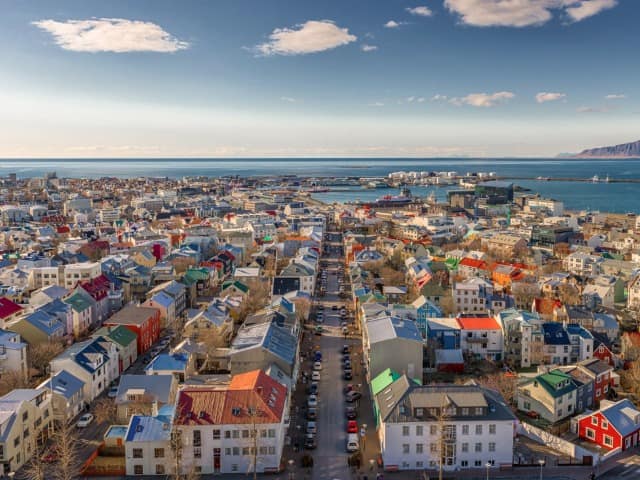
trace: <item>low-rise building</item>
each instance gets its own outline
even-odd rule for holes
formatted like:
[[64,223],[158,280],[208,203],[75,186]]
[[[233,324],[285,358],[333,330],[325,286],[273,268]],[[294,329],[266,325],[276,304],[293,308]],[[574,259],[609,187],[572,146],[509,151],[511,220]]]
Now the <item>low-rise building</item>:
[[578,434],[581,439],[591,442],[606,450],[620,449],[621,452],[637,446],[640,441],[640,411],[628,398],[614,402],[604,400],[598,410],[586,414],[578,418]]
[[461,347],[463,352],[469,355],[489,360],[503,360],[503,333],[501,328],[497,321],[492,317],[488,315],[459,314],[457,318],[460,329]]

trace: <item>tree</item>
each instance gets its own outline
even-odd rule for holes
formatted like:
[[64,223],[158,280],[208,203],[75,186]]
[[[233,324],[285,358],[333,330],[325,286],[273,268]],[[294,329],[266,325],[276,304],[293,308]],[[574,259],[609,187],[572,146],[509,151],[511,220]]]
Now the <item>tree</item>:
[[60,341],[53,341],[49,342],[43,342],[29,346],[28,356],[30,363],[30,368],[36,371],[36,376],[44,376],[51,361],[51,360],[64,351],[64,344]]
[[46,480],[48,477],[46,470],[46,464],[41,460],[40,455],[33,455],[29,461],[23,468],[21,479],[22,478],[25,480]]
[[311,304],[310,300],[306,299],[299,299],[294,301],[295,305],[296,318],[299,323],[302,324],[308,320],[311,308]]
[[23,373],[17,370],[11,370],[2,374],[0,378],[0,396],[10,392],[15,389],[23,388],[27,388],[32,387],[28,380]]
[[108,398],[98,398],[94,403],[94,408],[96,420],[99,424],[100,423],[114,424],[117,420],[117,407],[115,403],[112,399]]
[[451,315],[455,314],[455,303],[451,291],[447,288],[446,294],[440,298],[439,306],[442,311],[444,315]]
[[72,425],[64,423],[58,427],[53,436],[53,449],[56,456],[57,460],[52,469],[50,478],[57,480],[75,480],[80,474],[81,461],[79,453],[79,440]]
[[581,303],[581,298],[579,289],[575,286],[570,284],[563,284],[558,287],[558,297],[561,302],[567,305],[577,305]]
[[515,410],[514,405],[514,400],[516,395],[517,383],[517,377],[513,374],[507,374],[504,372],[495,372],[497,373],[492,373],[479,378],[478,382],[485,387],[498,392],[508,404],[512,410]]
[[629,368],[621,371],[621,385],[624,390],[637,396],[640,396],[640,360],[636,360],[629,363]]
[[381,267],[379,274],[382,279],[385,285],[393,286],[397,286],[404,285],[405,281],[405,275],[401,272],[394,269],[388,266]]

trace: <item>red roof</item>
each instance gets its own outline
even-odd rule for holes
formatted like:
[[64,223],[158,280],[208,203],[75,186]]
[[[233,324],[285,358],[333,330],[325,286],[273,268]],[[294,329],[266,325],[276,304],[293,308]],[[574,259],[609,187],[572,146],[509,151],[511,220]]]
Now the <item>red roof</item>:
[[110,288],[110,282],[107,277],[103,274],[89,281],[83,282],[79,284],[94,300],[99,301],[107,296]]
[[562,303],[558,300],[553,299],[549,298],[535,298],[534,303],[534,311],[541,314],[551,314],[557,309],[562,307]]
[[482,316],[474,317],[460,316],[456,318],[461,329],[468,330],[500,330],[500,326],[494,318],[489,316]]
[[0,297],[0,318],[4,319],[9,317],[17,312],[18,312],[24,309],[21,306],[9,299],[5,297]]
[[467,257],[464,257],[459,263],[460,266],[464,266],[483,270],[487,270],[488,267],[486,262],[482,260],[475,259]]
[[[260,423],[279,423],[283,415],[287,392],[285,387],[259,369],[234,376],[230,384],[226,389],[207,387],[188,387],[181,390],[177,402],[176,424],[187,425],[214,425]],[[252,419],[251,409],[255,412]]]

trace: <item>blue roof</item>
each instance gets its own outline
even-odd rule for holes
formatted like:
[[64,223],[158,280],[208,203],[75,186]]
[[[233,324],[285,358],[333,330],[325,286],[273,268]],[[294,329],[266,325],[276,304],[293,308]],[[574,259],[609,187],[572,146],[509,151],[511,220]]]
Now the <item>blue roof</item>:
[[60,330],[64,331],[66,327],[54,315],[49,313],[43,308],[42,308],[24,317],[24,320],[39,330],[45,333],[48,337],[55,336]]
[[5,348],[13,350],[20,350],[26,347],[27,345],[26,343],[19,341],[15,341],[16,337],[20,338],[18,333],[1,329],[0,330],[0,345],[4,345]]
[[294,365],[297,348],[297,342],[296,337],[291,334],[287,329],[279,327],[276,323],[271,323],[264,338],[263,345],[265,348],[292,365]]
[[629,399],[623,399],[608,407],[600,410],[600,412],[609,422],[622,436],[626,436],[636,431],[638,427],[634,420],[636,415],[640,415],[640,412]]
[[153,294],[152,300],[162,306],[166,308],[168,308],[173,302],[174,304],[174,298],[167,294],[162,291],[161,291],[154,295]]
[[77,343],[69,347],[62,355],[66,355],[73,358],[76,363],[77,363],[90,373],[94,373],[99,368],[109,360],[108,351],[102,346],[102,342],[110,343],[110,342],[102,337],[96,337],[96,338],[82,342]]
[[399,318],[392,317],[392,321],[395,333],[398,338],[413,340],[417,341],[422,342],[422,336],[420,332],[416,323],[412,321],[408,320],[403,320]]
[[54,375],[52,379],[46,381],[42,386],[50,390],[52,389],[51,382],[53,382],[53,392],[59,394],[67,399],[71,398],[84,387],[85,383],[66,370],[62,370]]
[[140,442],[169,441],[171,433],[171,417],[164,416],[153,417],[149,416],[133,415],[128,426],[125,442]]
[[186,370],[188,362],[188,358],[186,354],[182,353],[177,353],[175,354],[161,354],[155,357],[145,369],[145,371],[182,371]]
[[579,325],[575,324],[571,324],[567,325],[566,329],[569,335],[578,335],[586,339],[592,339],[593,337],[590,332],[583,327]]
[[120,378],[118,389],[116,396],[116,402],[126,402],[126,395],[128,390],[133,389],[143,389],[146,395],[150,396],[160,404],[166,404],[172,401],[171,395],[172,385],[175,380],[172,374],[148,375],[123,374]]
[[562,324],[549,322],[550,323],[545,323],[541,326],[544,336],[545,344],[552,345],[570,345],[570,340],[566,330]]

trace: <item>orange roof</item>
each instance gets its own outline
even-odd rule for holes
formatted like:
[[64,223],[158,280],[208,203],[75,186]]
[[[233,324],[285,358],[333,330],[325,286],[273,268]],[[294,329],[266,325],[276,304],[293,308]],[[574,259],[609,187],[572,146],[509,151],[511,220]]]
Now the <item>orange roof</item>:
[[562,303],[558,300],[553,299],[549,298],[535,298],[534,303],[534,308],[535,312],[542,314],[552,314],[554,310],[562,307]]
[[[184,425],[212,425],[262,423],[279,423],[283,415],[287,392],[285,387],[260,370],[256,370],[234,376],[228,388],[194,387],[188,387],[180,391],[177,403],[176,423]],[[252,417],[249,410],[253,410],[257,413]]]
[[470,317],[460,316],[456,318],[461,329],[468,330],[499,330],[500,326],[494,318],[489,316],[483,317]]
[[475,259],[467,257],[465,257],[459,262],[459,266],[464,266],[486,270],[488,266],[486,262],[482,260]]

